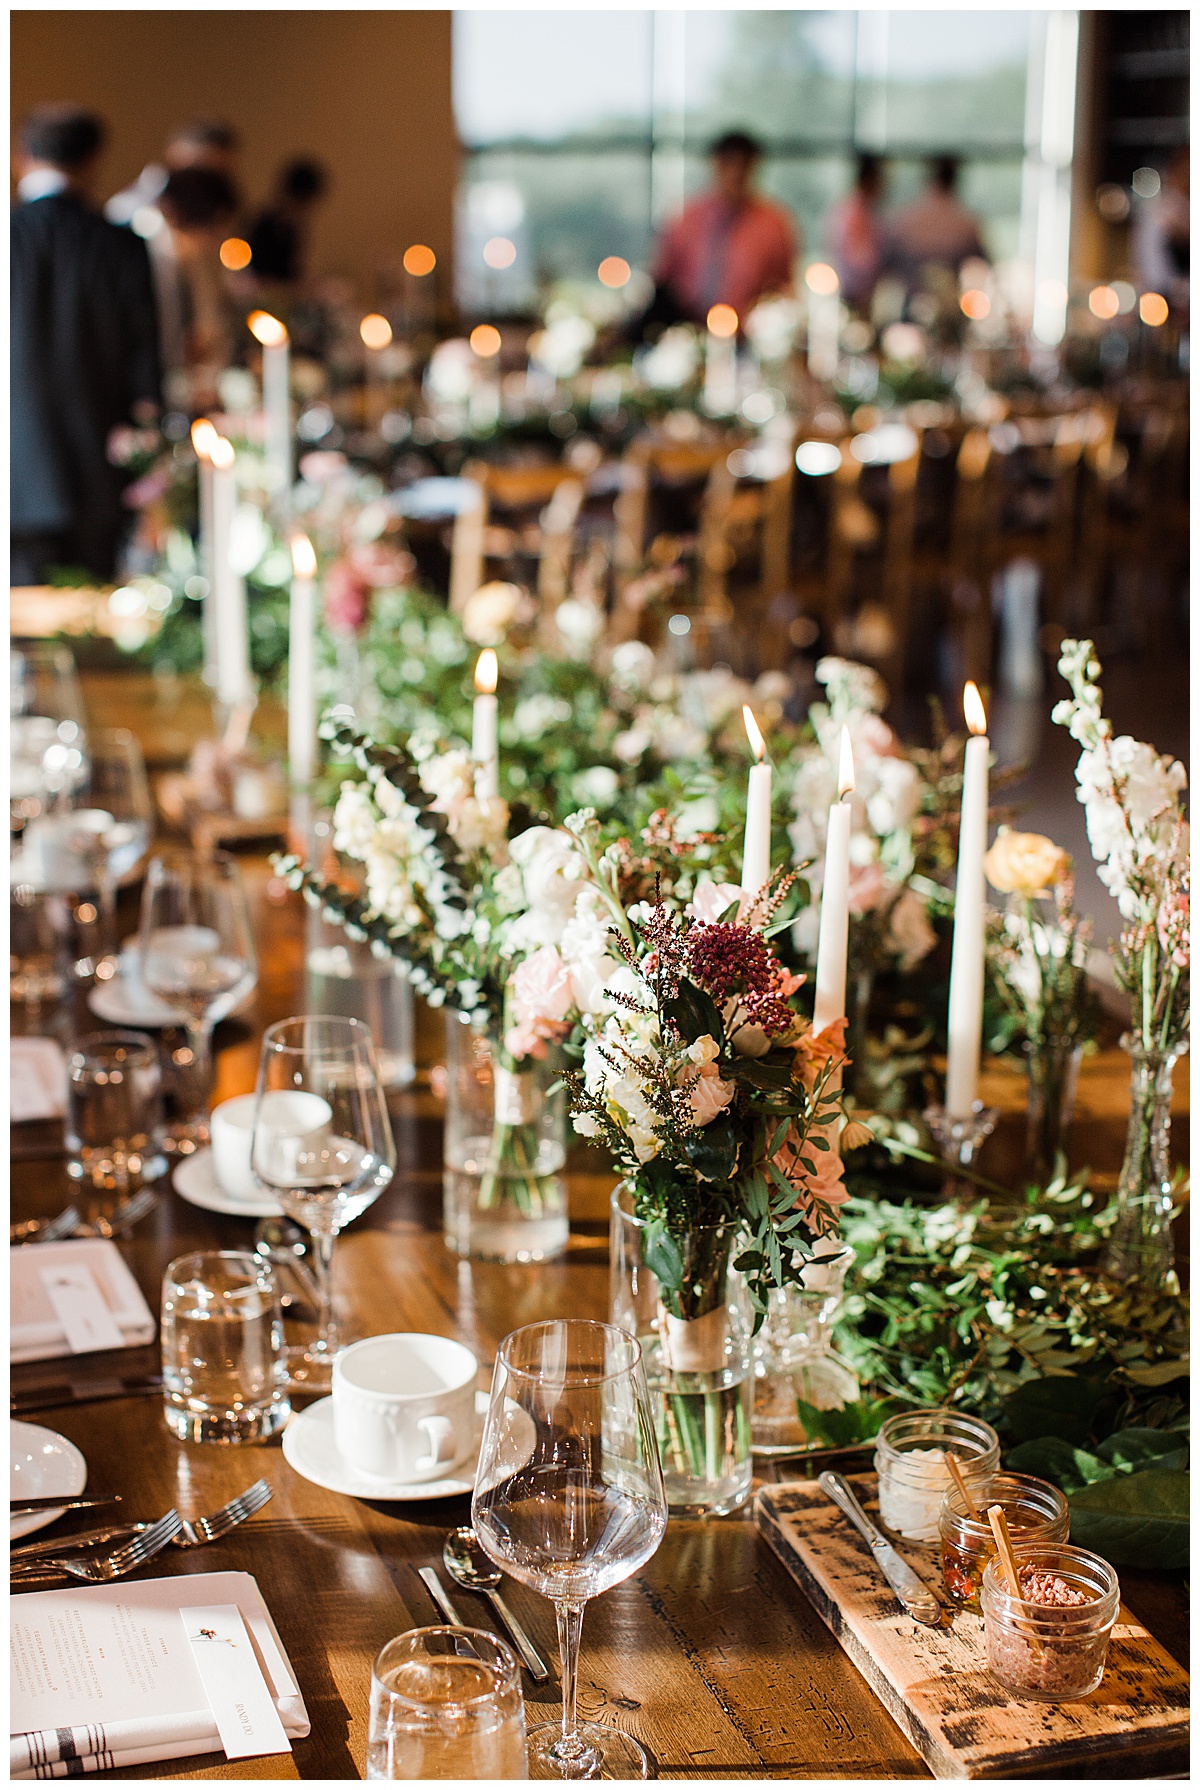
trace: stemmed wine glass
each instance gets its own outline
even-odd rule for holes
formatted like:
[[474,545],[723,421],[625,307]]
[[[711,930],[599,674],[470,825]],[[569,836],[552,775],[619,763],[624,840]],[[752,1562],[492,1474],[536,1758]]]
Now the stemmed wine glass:
[[109,980],[116,972],[116,899],[118,887],[132,879],[149,848],[153,821],[153,810],[143,754],[135,737],[127,729],[103,729],[89,736],[88,774],[72,800],[69,812],[57,823],[68,852],[85,863],[100,898],[102,957],[96,968],[97,980]]
[[257,984],[257,965],[247,903],[235,861],[225,852],[202,858],[182,853],[163,853],[150,860],[143,890],[140,935],[141,975],[146,988],[184,1015],[197,1091],[190,1116],[173,1127],[168,1146],[180,1155],[190,1154],[209,1141],[208,1111],[211,1092],[211,1036],[214,1026],[231,1012]]
[[72,655],[65,646],[34,642],[12,651],[10,659],[10,819],[15,831],[75,790],[86,775],[87,735],[82,692]]
[[577,1722],[576,1699],[579,1646],[585,1603],[635,1573],[656,1552],[667,1521],[666,1496],[638,1341],[620,1329],[584,1320],[557,1320],[520,1328],[505,1339],[497,1358],[472,1500],[472,1526],[495,1565],[554,1601],[557,1615],[563,1690],[562,1723],[533,1729],[528,1737],[531,1778],[647,1778],[650,1761],[636,1741],[615,1728]]
[[396,1165],[396,1149],[369,1028],[353,1017],[306,1016],[286,1019],[268,1028],[263,1038],[251,1148],[251,1169],[256,1185],[276,1198],[288,1216],[311,1233],[318,1298],[318,1334],[306,1349],[289,1349],[289,1379],[295,1390],[329,1389],[333,1357],[339,1345],[332,1309],[332,1255],[337,1235],[372,1203],[390,1182]]

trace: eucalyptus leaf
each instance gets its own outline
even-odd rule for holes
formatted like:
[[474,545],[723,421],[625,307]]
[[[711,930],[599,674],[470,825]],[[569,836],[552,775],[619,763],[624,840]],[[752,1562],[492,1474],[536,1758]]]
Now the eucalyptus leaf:
[[1157,1467],[1129,1474],[1118,1474],[1069,1494],[1072,1543],[1092,1550],[1117,1567],[1178,1571],[1189,1564],[1190,1474]]
[[1122,1368],[1123,1377],[1137,1385],[1145,1387],[1158,1387],[1190,1375],[1190,1364],[1187,1358],[1177,1360],[1169,1360],[1138,1366]]

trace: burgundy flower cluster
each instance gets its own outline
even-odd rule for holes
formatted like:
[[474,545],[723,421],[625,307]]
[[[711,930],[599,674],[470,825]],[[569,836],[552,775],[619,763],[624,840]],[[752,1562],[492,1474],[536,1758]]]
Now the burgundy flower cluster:
[[686,935],[686,966],[688,975],[719,1004],[736,997],[744,1013],[744,1023],[759,1026],[768,1037],[787,1033],[797,1018],[786,999],[799,984],[800,978],[788,975],[759,932],[737,924],[715,922],[695,924]]

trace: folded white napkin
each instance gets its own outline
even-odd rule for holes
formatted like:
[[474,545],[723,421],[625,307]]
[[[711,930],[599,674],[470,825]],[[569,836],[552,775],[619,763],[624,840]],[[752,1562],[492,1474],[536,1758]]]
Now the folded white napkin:
[[[10,1600],[13,1659],[10,1711],[10,1773],[13,1779],[55,1778],[129,1768],[137,1764],[223,1751],[218,1731],[179,1611],[185,1607],[237,1604],[289,1740],[305,1737],[311,1729],[306,1708],[284,1648],[252,1574],[230,1572],[179,1576],[21,1595]],[[61,1669],[51,1685],[42,1662],[57,1658]],[[63,1650],[80,1669],[70,1671]]]
[[10,1039],[10,1120],[14,1123],[63,1117],[67,1109],[67,1072],[65,1054],[52,1038],[15,1036]]
[[70,1354],[66,1332],[56,1314],[41,1277],[41,1268],[49,1266],[87,1267],[121,1333],[124,1347],[133,1347],[154,1341],[156,1322],[126,1262],[112,1241],[100,1238],[41,1243],[10,1249],[10,1355],[14,1363],[47,1359]]

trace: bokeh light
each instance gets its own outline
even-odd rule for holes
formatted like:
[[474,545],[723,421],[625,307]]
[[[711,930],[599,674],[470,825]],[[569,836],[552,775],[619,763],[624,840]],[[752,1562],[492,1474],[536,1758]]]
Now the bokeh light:
[[990,315],[992,307],[990,297],[983,289],[971,288],[962,293],[960,300],[960,307],[965,316],[972,321],[982,321]]
[[708,330],[716,337],[726,339],[736,336],[739,324],[738,314],[734,308],[726,304],[715,304],[708,311],[706,321]]
[[252,254],[249,243],[237,237],[232,237],[222,242],[219,249],[219,258],[222,265],[230,271],[239,271],[247,267],[251,262]]
[[1168,303],[1162,295],[1155,292],[1146,292],[1141,296],[1138,307],[1139,316],[1144,323],[1151,327],[1158,327],[1166,323],[1169,313]]
[[485,264],[494,269],[505,269],[513,265],[516,259],[516,249],[514,243],[506,237],[499,236],[488,239],[483,249],[483,257]]
[[371,313],[363,317],[359,327],[359,333],[364,344],[370,349],[379,350],[385,348],[391,343],[393,334],[391,325],[386,317],[377,313]]
[[839,290],[839,279],[836,271],[831,265],[818,262],[809,266],[805,273],[805,283],[813,293],[824,296],[832,295]]
[[406,249],[402,263],[405,271],[412,276],[423,277],[431,273],[436,265],[436,257],[432,249],[423,244],[413,244]]
[[598,268],[598,277],[601,283],[607,287],[617,289],[627,284],[631,276],[631,265],[624,259],[618,256],[608,256],[601,261]]
[[1120,301],[1117,293],[1109,285],[1100,285],[1093,288],[1089,295],[1088,306],[1093,315],[1103,320],[1110,320],[1120,312]]
[[500,353],[502,342],[500,331],[490,324],[479,324],[472,330],[469,339],[471,349],[481,359],[493,358]]

